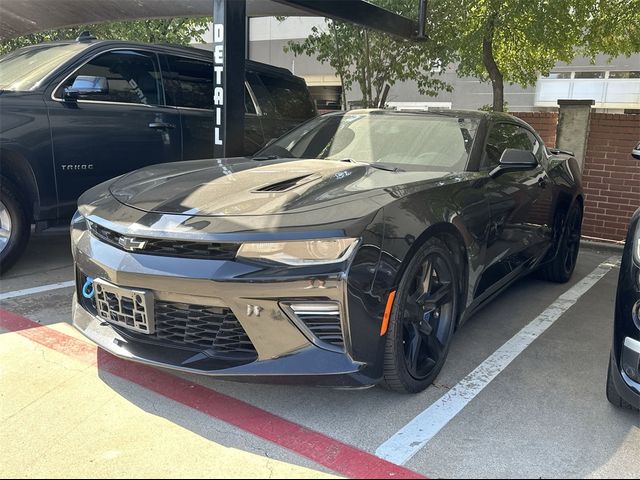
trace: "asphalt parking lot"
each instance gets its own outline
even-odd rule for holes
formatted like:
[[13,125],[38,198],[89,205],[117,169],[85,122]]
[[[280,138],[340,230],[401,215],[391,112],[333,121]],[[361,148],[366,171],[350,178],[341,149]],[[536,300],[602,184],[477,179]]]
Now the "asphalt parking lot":
[[[550,284],[530,277],[519,282],[479,313],[457,333],[447,363],[435,384],[420,395],[404,396],[377,388],[354,391],[237,383],[170,373],[117,360],[86,342],[70,326],[72,287],[66,286],[73,276],[68,234],[52,233],[35,236],[22,260],[0,280],[0,415],[2,419],[0,473],[3,477],[80,476],[105,477],[326,477],[332,475],[348,477],[536,477],[638,478],[640,474],[640,414],[615,409],[606,401],[604,391],[618,269],[616,252],[583,248],[573,280],[567,285]],[[34,292],[30,289],[59,283],[63,286]]]

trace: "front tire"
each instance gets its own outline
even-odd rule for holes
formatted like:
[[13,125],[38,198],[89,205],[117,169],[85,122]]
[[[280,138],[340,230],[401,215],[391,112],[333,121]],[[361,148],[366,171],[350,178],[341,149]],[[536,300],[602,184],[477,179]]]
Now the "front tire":
[[4,273],[11,268],[21,255],[26,247],[30,234],[31,221],[26,209],[15,185],[4,177],[0,177],[0,273]]
[[543,266],[540,272],[542,277],[546,280],[558,283],[565,283],[569,281],[573,274],[577,261],[579,251],[581,234],[582,218],[583,214],[581,206],[576,202],[569,211],[566,217],[565,228],[560,238],[555,258],[549,263]]
[[453,254],[442,240],[434,236],[424,243],[409,262],[399,285],[392,310],[385,348],[383,387],[403,393],[416,393],[428,388],[442,369],[446,359],[457,321],[459,274]]

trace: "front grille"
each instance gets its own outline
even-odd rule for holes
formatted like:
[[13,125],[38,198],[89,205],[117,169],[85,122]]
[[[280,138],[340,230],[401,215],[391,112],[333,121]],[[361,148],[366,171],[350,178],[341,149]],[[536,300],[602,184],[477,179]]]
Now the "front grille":
[[123,250],[132,252],[153,255],[201,259],[234,260],[240,245],[235,243],[201,242],[151,238],[124,235],[91,222],[90,223],[90,231],[97,238],[104,242]]
[[241,353],[257,357],[257,353],[252,343],[240,323],[229,308],[156,301],[155,310],[156,331],[154,337],[160,341],[178,345],[196,347],[200,349],[211,349],[219,353]]
[[[148,308],[153,314],[153,328],[148,330],[152,333],[140,330],[132,330],[130,324],[123,322],[115,322],[108,318],[101,317],[123,335],[143,342],[198,351],[210,350],[211,356],[249,362],[257,359],[257,352],[241,324],[229,308],[169,302],[156,300]],[[89,300],[82,295],[82,287],[88,277],[78,269],[77,275],[78,281],[77,289],[79,302],[91,315],[99,316],[95,296]]]

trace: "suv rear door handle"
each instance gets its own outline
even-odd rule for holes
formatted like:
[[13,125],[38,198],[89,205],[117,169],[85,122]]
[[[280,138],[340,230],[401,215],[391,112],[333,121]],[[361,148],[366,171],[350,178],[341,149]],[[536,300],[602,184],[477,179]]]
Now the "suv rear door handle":
[[153,122],[148,125],[148,127],[154,129],[165,129],[163,130],[170,129],[174,129],[176,125],[172,124],[163,122]]

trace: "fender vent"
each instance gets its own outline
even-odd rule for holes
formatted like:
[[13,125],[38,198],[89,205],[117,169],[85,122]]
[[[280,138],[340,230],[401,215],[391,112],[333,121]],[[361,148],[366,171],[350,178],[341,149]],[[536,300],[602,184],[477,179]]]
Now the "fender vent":
[[317,179],[320,178],[320,175],[314,174],[308,174],[302,176],[296,177],[289,179],[276,183],[264,186],[253,191],[256,192],[265,193],[274,192],[284,192],[305,184]]
[[340,305],[335,302],[310,302],[300,303],[296,302],[292,303],[284,304],[285,308],[290,311],[294,318],[300,321],[298,325],[302,327],[309,334],[316,339],[323,348],[329,347],[333,350],[344,351],[344,341],[341,322]]

